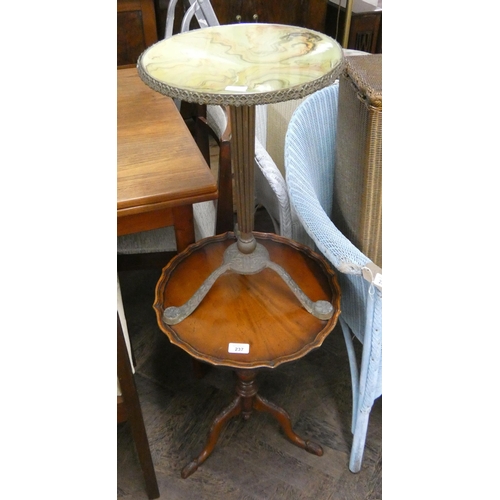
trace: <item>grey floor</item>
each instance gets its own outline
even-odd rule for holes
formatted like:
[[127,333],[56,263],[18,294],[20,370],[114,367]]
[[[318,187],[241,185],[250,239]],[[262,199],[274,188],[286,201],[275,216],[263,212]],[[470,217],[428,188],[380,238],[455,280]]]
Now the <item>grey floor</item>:
[[[136,381],[162,499],[195,499],[246,500],[295,499],[342,500],[381,499],[382,467],[382,399],[377,400],[372,410],[362,471],[353,475],[348,469],[349,454],[352,437],[350,432],[351,390],[348,358],[340,328],[336,328],[321,347],[299,360],[259,374],[259,391],[267,399],[286,409],[298,434],[322,445],[325,454],[321,457],[313,456],[289,442],[274,419],[265,413],[254,413],[247,422],[237,418],[229,422],[211,456],[191,477],[182,480],[180,470],[202,450],[212,420],[233,398],[234,379],[231,370],[212,367],[202,379],[195,378],[189,356],[171,344],[157,326],[153,307],[155,284],[161,274],[156,270],[121,272],[120,279],[129,332],[136,360]],[[117,474],[118,499],[147,499],[142,474],[129,427],[126,423],[118,426]]]

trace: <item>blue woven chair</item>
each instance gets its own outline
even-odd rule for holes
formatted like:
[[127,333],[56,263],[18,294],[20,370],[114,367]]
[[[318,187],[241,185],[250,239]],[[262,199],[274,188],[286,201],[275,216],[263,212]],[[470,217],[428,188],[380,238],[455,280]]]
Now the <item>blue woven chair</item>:
[[[363,276],[374,272],[366,266],[372,266],[370,259],[357,249],[336,227],[331,220],[335,158],[335,146],[338,100],[338,84],[334,84],[311,95],[297,108],[289,123],[285,143],[285,160],[286,178],[292,214],[292,238],[320,251],[336,268],[342,292],[340,322],[345,339],[350,363],[353,397],[352,429],[353,437],[349,468],[353,472],[359,472],[361,468],[370,412],[375,399],[381,396],[382,334],[382,290]],[[354,350],[353,335],[363,344],[361,363],[359,370]]]

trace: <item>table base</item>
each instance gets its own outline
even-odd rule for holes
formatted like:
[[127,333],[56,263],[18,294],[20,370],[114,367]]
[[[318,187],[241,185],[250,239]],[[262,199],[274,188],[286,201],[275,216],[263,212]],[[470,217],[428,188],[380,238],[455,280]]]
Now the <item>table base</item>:
[[290,288],[305,309],[311,314],[321,320],[329,320],[333,315],[334,309],[331,303],[321,300],[314,302],[306,295],[286,271],[280,266],[270,260],[268,250],[261,244],[257,243],[254,251],[250,253],[244,253],[239,250],[238,243],[234,243],[225,251],[222,265],[212,272],[190,299],[182,306],[172,306],[165,309],[163,313],[163,321],[168,325],[176,325],[190,315],[198,306],[218,278],[226,272],[231,271],[241,274],[255,274],[266,268],[274,270]]
[[255,380],[257,371],[253,370],[236,370],[236,374],[238,378],[236,386],[236,396],[232,402],[215,418],[209,431],[207,443],[198,457],[193,460],[184,467],[181,473],[181,477],[185,479],[195,472],[198,468],[210,455],[214,449],[221,432],[230,419],[241,414],[244,420],[248,420],[253,410],[268,412],[278,421],[286,435],[293,444],[309,452],[318,456],[323,456],[323,450],[321,446],[313,442],[303,439],[293,431],[290,418],[286,411],[257,394],[258,388]]

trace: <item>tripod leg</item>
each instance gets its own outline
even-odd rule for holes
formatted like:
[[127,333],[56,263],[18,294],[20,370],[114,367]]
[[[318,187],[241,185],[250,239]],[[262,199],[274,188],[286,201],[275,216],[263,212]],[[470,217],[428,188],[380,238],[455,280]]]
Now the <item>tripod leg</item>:
[[268,401],[257,394],[254,400],[254,409],[258,411],[264,411],[269,413],[277,420],[292,443],[299,447],[304,449],[309,452],[318,456],[323,456],[323,451],[321,446],[313,442],[304,440],[293,431],[289,415],[286,411],[274,404]]
[[241,412],[241,396],[236,396],[232,403],[227,407],[215,418],[209,431],[207,443],[198,457],[184,467],[181,473],[181,477],[184,479],[188,477],[195,472],[198,468],[209,456],[212,452],[217,442],[221,432],[224,427],[231,418],[240,414]]

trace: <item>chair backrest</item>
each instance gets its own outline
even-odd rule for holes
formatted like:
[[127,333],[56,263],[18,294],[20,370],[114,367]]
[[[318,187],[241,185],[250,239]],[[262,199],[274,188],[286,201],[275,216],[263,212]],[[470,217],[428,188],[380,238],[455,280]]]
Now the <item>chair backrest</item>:
[[256,107],[256,136],[269,154],[283,176],[285,178],[284,149],[285,137],[289,122],[294,112],[298,106],[305,98],[264,105],[260,105]]
[[336,151],[336,162],[334,184],[334,197],[335,209],[332,215],[335,224],[361,251],[382,268],[382,57],[379,53],[361,56],[346,57],[346,67],[340,78],[339,90],[338,131],[338,147]]
[[290,156],[300,156],[303,161],[302,165],[307,166],[307,172],[301,172],[308,177],[308,183],[304,185],[306,189],[312,189],[310,196],[317,199],[323,211],[330,217],[333,203],[333,182],[335,163],[336,138],[338,103],[338,82],[319,92],[322,98],[308,98],[307,102],[298,107],[291,122],[286,137],[288,150],[286,154]]
[[[200,28],[203,28],[213,26],[218,26],[219,22],[211,4],[209,0],[189,0],[190,6],[184,15],[181,24],[180,32],[189,31],[190,24],[193,17],[195,15]],[[170,38],[173,34],[173,29],[175,14],[175,10],[178,0],[170,0],[167,11],[165,34],[165,38]]]

